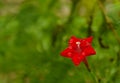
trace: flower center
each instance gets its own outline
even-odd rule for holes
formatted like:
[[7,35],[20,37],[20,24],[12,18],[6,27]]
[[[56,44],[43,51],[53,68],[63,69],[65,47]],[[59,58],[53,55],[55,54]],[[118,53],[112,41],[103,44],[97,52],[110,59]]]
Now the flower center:
[[78,47],[79,49],[80,47],[80,42],[76,42],[76,43]]
[[80,44],[82,43],[78,42],[80,41],[76,42],[77,48],[76,50],[79,54],[81,51]]

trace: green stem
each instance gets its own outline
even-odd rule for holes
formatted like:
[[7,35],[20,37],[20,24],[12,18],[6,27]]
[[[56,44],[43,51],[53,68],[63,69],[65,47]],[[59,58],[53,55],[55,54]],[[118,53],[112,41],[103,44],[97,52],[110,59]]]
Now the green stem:
[[85,64],[87,69],[91,75],[93,79],[95,82],[95,83],[99,83],[98,80],[98,79],[95,73],[92,71],[91,70],[88,64]]
[[[99,83],[99,81],[97,80],[99,80],[94,72],[92,71],[91,70],[89,66],[86,66],[89,73],[94,81],[94,83]],[[78,70],[81,68],[77,67]]]
[[90,73],[92,77],[95,82],[95,83],[99,83],[98,80],[98,79],[94,72],[90,71],[88,72]]

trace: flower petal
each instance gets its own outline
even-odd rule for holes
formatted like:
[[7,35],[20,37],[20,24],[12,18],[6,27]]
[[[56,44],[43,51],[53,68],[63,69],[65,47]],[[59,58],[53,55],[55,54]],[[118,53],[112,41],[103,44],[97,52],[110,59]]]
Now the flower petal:
[[92,43],[93,37],[91,36],[85,39],[84,40],[90,43]]
[[75,36],[72,36],[69,41],[70,44],[75,42],[77,39]]
[[96,51],[91,47],[93,46],[88,46],[88,47],[84,49],[85,55],[88,56],[96,54]]
[[72,60],[74,64],[74,65],[78,66],[84,58],[84,56],[78,54],[74,54],[73,58],[72,56]]
[[61,55],[65,57],[71,58],[72,56],[72,52],[73,54],[72,49],[68,48],[67,48],[61,52]]

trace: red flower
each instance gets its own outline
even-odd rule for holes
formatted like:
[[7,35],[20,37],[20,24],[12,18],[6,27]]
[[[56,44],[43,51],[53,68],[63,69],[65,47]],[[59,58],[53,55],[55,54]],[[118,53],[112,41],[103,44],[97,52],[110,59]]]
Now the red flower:
[[68,46],[65,50],[61,52],[61,55],[68,58],[71,58],[74,64],[77,66],[83,61],[88,68],[88,63],[86,57],[92,55],[96,54],[95,50],[93,49],[91,45],[93,37],[89,37],[84,39],[73,37],[75,36],[72,36],[69,41],[69,45]]

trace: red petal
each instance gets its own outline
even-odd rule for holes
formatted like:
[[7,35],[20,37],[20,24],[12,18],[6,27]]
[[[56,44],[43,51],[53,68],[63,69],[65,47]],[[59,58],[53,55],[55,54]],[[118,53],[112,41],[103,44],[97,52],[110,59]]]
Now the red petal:
[[96,51],[90,46],[88,46],[84,51],[87,57],[88,56],[96,54]]
[[91,36],[85,39],[84,40],[90,43],[92,43],[93,37]]
[[80,63],[84,58],[84,56],[77,54],[75,54],[72,58],[72,60],[74,64],[74,65],[78,66]]
[[77,41],[77,38],[74,36],[72,36],[69,41],[69,44],[71,44]]
[[89,43],[84,40],[83,39],[80,45],[80,47],[83,49],[87,47],[85,46],[91,45]]
[[65,57],[71,58],[72,56],[72,49],[68,48],[65,49],[65,50],[61,52],[61,55]]

